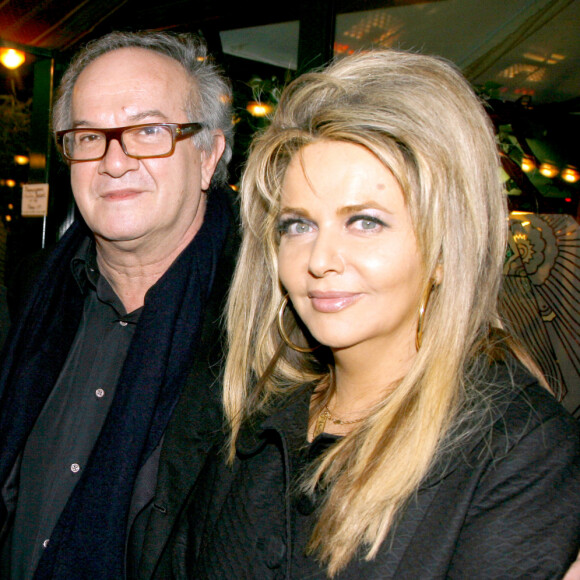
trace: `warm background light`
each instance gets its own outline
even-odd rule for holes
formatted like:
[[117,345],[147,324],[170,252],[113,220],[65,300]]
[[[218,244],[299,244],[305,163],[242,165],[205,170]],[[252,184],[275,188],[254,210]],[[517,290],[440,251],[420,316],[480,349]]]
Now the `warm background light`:
[[252,101],[253,102],[249,102],[246,108],[251,115],[257,117],[262,117],[267,115],[273,111],[273,107],[270,104]]
[[15,181],[11,179],[7,179],[5,182],[6,186],[11,187],[11,188],[16,186],[16,182]]
[[528,172],[532,171],[535,167],[535,163],[533,159],[529,157],[524,157],[522,160],[521,164],[521,168],[524,172]]
[[567,167],[562,171],[561,175],[562,179],[569,183],[576,183],[580,178],[580,172],[576,169],[572,167]]
[[15,155],[14,158],[15,163],[19,165],[25,165],[29,163],[29,159],[27,156],[23,155]]
[[7,68],[12,69],[16,69],[24,63],[25,59],[25,54],[21,51],[13,49],[0,49],[0,62]]
[[556,176],[559,172],[558,168],[554,165],[549,163],[542,163],[540,166],[539,170],[542,175],[548,178],[552,178]]

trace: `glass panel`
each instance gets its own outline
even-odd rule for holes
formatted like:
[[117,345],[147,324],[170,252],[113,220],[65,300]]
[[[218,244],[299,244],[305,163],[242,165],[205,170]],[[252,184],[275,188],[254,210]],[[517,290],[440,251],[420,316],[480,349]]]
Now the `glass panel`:
[[220,32],[223,52],[227,54],[265,63],[281,67],[287,69],[296,70],[297,64],[299,29],[299,21],[281,23],[226,31]]
[[378,9],[339,14],[336,21],[335,54],[348,54],[356,50],[374,47],[398,48],[442,56],[456,63],[475,85],[491,81],[502,85],[502,98],[517,98],[523,95],[533,95],[536,101],[547,95],[550,101],[572,98],[577,92],[574,70],[574,55],[577,49],[577,23],[580,19],[580,2],[558,2],[518,0],[439,0]]

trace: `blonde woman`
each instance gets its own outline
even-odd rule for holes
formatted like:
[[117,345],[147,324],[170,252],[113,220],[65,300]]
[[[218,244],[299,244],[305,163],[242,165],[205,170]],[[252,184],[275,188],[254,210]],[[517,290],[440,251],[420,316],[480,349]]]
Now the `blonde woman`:
[[176,550],[177,574],[197,578],[559,578],[574,559],[580,540],[580,450],[578,426],[545,389],[533,365],[503,331],[496,307],[506,244],[506,199],[500,183],[494,135],[486,114],[466,81],[450,64],[432,57],[386,50],[342,59],[322,72],[304,75],[287,88],[270,127],[254,142],[241,188],[243,246],[228,304],[229,351],[224,378],[224,404],[230,440],[210,457],[189,509],[188,548]]

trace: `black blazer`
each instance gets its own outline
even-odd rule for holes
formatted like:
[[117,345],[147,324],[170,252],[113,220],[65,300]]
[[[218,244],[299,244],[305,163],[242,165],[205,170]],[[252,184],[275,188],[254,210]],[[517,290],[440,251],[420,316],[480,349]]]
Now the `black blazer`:
[[[462,448],[442,458],[425,481],[374,560],[366,561],[361,553],[335,578],[342,579],[513,579],[560,578],[574,559],[580,545],[580,441],[578,424],[536,381],[521,369],[516,371],[515,388],[511,386],[505,366],[499,365],[500,384],[493,395],[493,424],[466,442]],[[182,529],[173,542],[173,573],[166,578],[277,579],[326,578],[325,573],[313,558],[303,553],[316,517],[316,501],[297,493],[295,482],[317,445],[327,445],[322,438],[309,446],[305,440],[310,391],[240,436],[233,470],[223,464],[217,448],[212,452],[191,502]]]

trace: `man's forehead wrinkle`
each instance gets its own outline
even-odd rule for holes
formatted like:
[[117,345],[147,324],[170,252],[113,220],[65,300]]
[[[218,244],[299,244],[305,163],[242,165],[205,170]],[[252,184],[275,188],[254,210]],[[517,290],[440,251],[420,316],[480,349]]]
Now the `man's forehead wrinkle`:
[[[174,119],[170,119],[168,115],[159,109],[147,109],[139,112],[138,107],[132,105],[120,108],[128,121],[134,123],[149,122],[153,123],[157,121],[166,122],[174,122]],[[73,127],[90,127],[94,124],[88,119],[73,119],[72,123]]]
[[150,109],[133,113],[131,111],[135,107],[123,107],[123,110],[126,114],[128,119],[135,121],[143,120],[149,118],[154,117],[161,118],[165,120],[168,119],[167,115],[158,109]]
[[[133,113],[130,112],[132,108],[123,107],[123,111],[129,121],[138,123],[142,121],[145,122],[149,119],[152,123],[160,119],[164,122],[169,122],[169,117],[164,113],[158,109],[154,109]],[[73,120],[73,127],[90,127],[91,125],[90,121],[82,119],[77,120]]]

